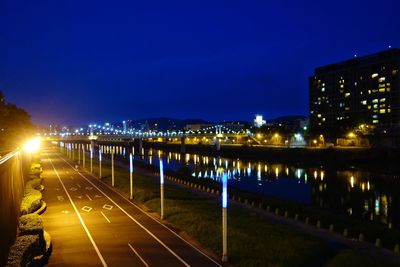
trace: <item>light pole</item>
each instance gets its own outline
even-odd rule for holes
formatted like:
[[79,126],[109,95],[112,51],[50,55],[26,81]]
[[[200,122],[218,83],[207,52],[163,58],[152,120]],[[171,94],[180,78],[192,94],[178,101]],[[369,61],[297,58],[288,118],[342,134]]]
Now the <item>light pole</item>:
[[85,168],[85,146],[86,145],[82,144],[82,156],[83,168]]
[[81,144],[78,144],[78,164],[80,164],[81,154],[80,155],[81,151]]
[[160,206],[161,204],[160,217],[162,221],[164,218],[164,173],[163,162],[161,158],[160,158],[159,162],[160,166],[160,202],[161,200]]
[[112,171],[111,169],[112,181],[112,185],[114,188],[114,147],[112,147],[111,154],[111,165]]
[[99,148],[99,177],[101,180],[102,176],[102,150],[103,149]]
[[132,154],[131,152],[129,157],[130,159],[130,199],[133,199],[133,159]]
[[223,186],[222,195],[222,237],[223,245],[222,262],[226,262],[228,261],[227,250],[227,193],[227,174],[228,173],[224,172],[222,178],[222,188]]
[[91,147],[90,150],[90,172],[93,173],[93,147]]

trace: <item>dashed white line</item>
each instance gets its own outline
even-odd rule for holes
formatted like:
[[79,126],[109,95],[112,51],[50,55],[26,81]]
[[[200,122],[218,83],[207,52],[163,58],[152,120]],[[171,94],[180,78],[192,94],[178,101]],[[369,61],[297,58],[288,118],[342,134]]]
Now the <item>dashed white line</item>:
[[91,202],[92,200],[88,194],[86,194],[87,197]]
[[112,223],[110,221],[105,214],[101,211],[100,212],[107,221],[108,223]]
[[130,248],[142,262],[146,267],[150,267],[149,266],[146,262],[139,254],[132,246],[129,242],[128,245]]

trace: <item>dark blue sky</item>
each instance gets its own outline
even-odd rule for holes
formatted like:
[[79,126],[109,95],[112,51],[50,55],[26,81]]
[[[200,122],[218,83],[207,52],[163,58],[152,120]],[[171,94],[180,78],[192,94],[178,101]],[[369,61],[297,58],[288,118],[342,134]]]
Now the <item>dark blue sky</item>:
[[8,100],[26,109],[37,123],[76,124],[99,121],[118,121],[129,118],[135,119],[158,116],[182,118],[194,117],[212,120],[249,120],[258,112],[269,118],[291,114],[308,114],[308,79],[315,67],[350,58],[355,54],[364,55],[391,47],[400,47],[400,0],[360,1],[340,0],[332,1],[195,1],[129,1],[24,1],[12,1],[0,0],[0,88]]

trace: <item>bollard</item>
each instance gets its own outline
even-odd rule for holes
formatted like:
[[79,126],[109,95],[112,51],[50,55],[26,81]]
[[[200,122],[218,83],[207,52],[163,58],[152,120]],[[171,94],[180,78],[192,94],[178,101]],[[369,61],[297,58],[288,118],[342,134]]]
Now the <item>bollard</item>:
[[235,201],[235,197],[236,196],[232,195],[232,201]]
[[275,214],[278,215],[279,215],[279,208],[276,208],[275,210]]
[[330,232],[333,232],[334,230],[334,225],[332,224],[330,224],[329,229]]
[[269,204],[266,208],[266,211],[269,212],[270,212],[270,208]]
[[348,236],[348,230],[346,227],[343,231],[343,236],[346,237]]
[[320,220],[318,220],[316,226],[317,228],[321,228],[321,225]]
[[305,224],[308,224],[309,222],[309,217],[306,217],[305,220]]
[[241,197],[238,197],[238,202],[241,202]]
[[364,236],[363,233],[360,233],[359,236],[358,240],[361,242],[365,241],[364,240]]
[[297,215],[299,214],[295,214],[294,220],[297,221],[299,216]]
[[381,246],[381,242],[380,238],[377,238],[375,242],[375,246],[378,248],[382,247]]
[[248,200],[246,198],[244,202],[246,206],[247,204],[248,206]]
[[288,218],[288,211],[285,211],[284,216],[286,218]]
[[253,201],[252,201],[251,206],[254,207],[255,206],[255,202]]
[[261,209],[262,209],[262,203],[260,201],[258,208]]

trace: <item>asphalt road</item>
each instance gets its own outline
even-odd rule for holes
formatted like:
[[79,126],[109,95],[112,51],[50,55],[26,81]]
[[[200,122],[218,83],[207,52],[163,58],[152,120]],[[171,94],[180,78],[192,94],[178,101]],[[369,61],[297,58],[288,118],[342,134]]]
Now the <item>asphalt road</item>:
[[53,248],[48,262],[48,266],[221,266],[220,264],[181,238],[171,230],[147,214],[126,198],[94,177],[86,173],[75,169],[72,162],[53,150],[47,150],[42,153],[43,175],[42,173],[44,189],[43,198],[48,205],[47,210],[42,216],[44,220],[45,230],[51,234]]

